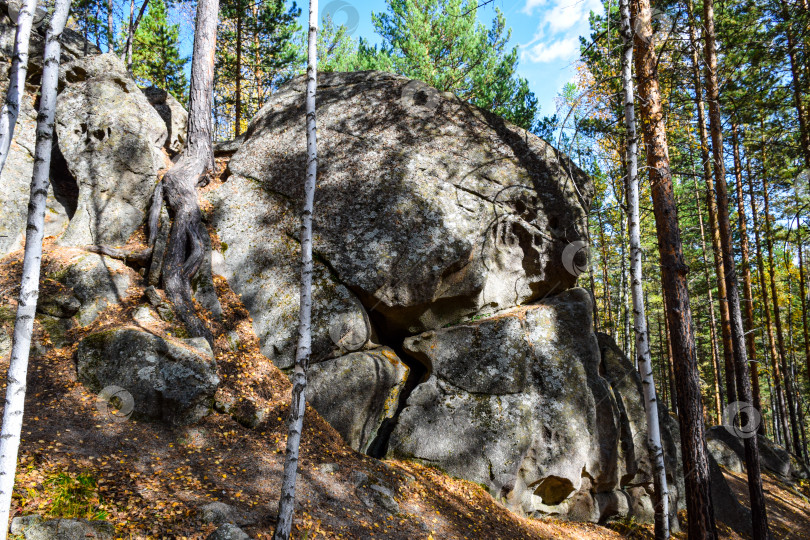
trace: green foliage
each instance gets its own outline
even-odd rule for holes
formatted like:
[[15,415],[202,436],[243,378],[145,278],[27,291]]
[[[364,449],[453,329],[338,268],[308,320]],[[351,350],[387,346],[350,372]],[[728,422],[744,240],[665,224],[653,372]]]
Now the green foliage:
[[[280,85],[294,76],[299,65],[305,61],[305,48],[299,37],[301,28],[297,21],[300,11],[294,1],[290,6],[285,0],[223,0],[220,5],[220,22],[218,27],[215,78],[215,115],[218,120],[218,134],[223,138],[231,138],[237,100],[241,106],[243,124],[238,131],[243,131],[247,121],[262,106],[269,95]],[[238,96],[236,86],[238,78],[240,91]]]
[[164,0],[150,0],[149,6],[134,35],[132,74],[143,84],[150,84],[166,90],[182,103],[185,103],[188,85],[184,69],[189,59],[181,57],[179,49],[179,24],[169,24],[167,6]]
[[81,518],[95,520],[107,518],[107,512],[99,507],[100,499],[98,493],[98,483],[95,477],[88,473],[81,473],[74,475],[63,472],[57,472],[48,478],[45,484],[51,495],[51,502],[50,513],[61,517],[72,518]]
[[477,21],[478,5],[477,0],[388,0],[388,10],[384,14],[372,13],[372,19],[376,30],[383,40],[381,50],[371,49],[367,51],[375,57],[389,58],[395,72],[423,81],[441,91],[452,91],[462,99],[500,115],[510,121],[527,129],[532,127],[537,113],[537,100],[529,88],[526,80],[516,75],[517,59],[517,47],[507,50],[511,32],[505,29],[505,17],[498,9],[489,29]]

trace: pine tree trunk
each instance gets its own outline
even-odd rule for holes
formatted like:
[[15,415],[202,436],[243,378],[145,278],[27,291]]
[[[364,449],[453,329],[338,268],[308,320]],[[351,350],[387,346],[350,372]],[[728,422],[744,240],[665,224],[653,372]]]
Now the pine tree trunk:
[[782,440],[788,435],[788,428],[785,419],[785,399],[783,391],[781,370],[779,366],[777,349],[774,335],[769,296],[766,281],[758,214],[758,210],[753,187],[753,182],[749,166],[748,178],[749,197],[751,201],[751,208],[752,222],[755,238],[757,264],[759,280],[760,296],[762,300],[765,317],[765,323],[768,340],[771,364],[771,369],[776,398],[776,404],[773,403],[773,394],[771,394],[771,405],[774,412],[774,419],[778,420],[775,424],[780,428],[776,430],[777,439]]
[[114,35],[114,7],[113,0],[107,0],[107,53],[113,53],[113,46],[115,38]]
[[[218,8],[219,0],[199,0],[197,6],[191,74],[190,99],[187,129],[187,144],[176,163],[165,175],[155,190],[161,190],[173,217],[163,264],[163,284],[169,300],[174,304],[181,319],[193,337],[204,337],[213,345],[213,336],[203,321],[197,316],[192,300],[190,281],[200,267],[205,251],[204,235],[208,234],[202,223],[201,213],[198,205],[196,187],[205,181],[207,173],[214,165],[212,134],[212,96]],[[157,191],[154,199],[151,216],[155,216],[154,207],[158,206],[158,216],[161,191]],[[150,233],[157,229],[155,222],[150,224]]]
[[312,276],[313,269],[312,250],[312,221],[318,162],[316,120],[317,54],[318,0],[310,0],[309,11],[308,57],[306,97],[307,168],[304,190],[304,204],[301,217],[300,241],[302,254],[301,288],[299,324],[299,338],[293,377],[293,386],[289,417],[289,426],[278,516],[278,521],[274,535],[274,540],[287,540],[291,535],[295,497],[295,487],[299,458],[299,450],[306,404],[305,393],[307,382],[307,372],[311,349]]
[[8,531],[9,513],[16,468],[23,419],[28,363],[38,296],[44,231],[44,225],[52,148],[55,109],[61,49],[59,40],[67,19],[71,0],[57,0],[46,34],[39,110],[37,120],[35,155],[28,212],[21,284],[8,372],[2,428],[0,435],[0,540],[5,540]]
[[647,444],[654,470],[655,540],[664,540],[670,538],[670,527],[669,496],[663,450],[661,443],[656,389],[654,382],[649,338],[642,285],[642,251],[640,238],[638,152],[632,73],[633,53],[633,32],[630,19],[629,0],[620,0],[621,28],[623,43],[621,70],[624,104],[624,115],[627,143],[627,190],[629,238],[631,258],[630,265],[632,302],[635,331],[636,368],[641,376],[648,431]]
[[[756,344],[754,331],[753,298],[750,265],[750,253],[742,181],[742,168],[739,149],[738,128],[736,124],[732,124],[732,140],[736,194],[737,198],[738,220],[740,239],[741,260],[743,279],[744,309],[744,326],[746,337],[752,392],[753,406],[762,413],[758,368],[758,363],[756,359]],[[758,433],[765,436],[765,423],[761,421]]]
[[799,125],[801,150],[804,158],[806,168],[810,169],[810,127],[807,125],[808,121],[803,101],[804,97],[802,92],[800,75],[798,71],[795,37],[790,29],[789,24],[792,19],[788,10],[788,3],[783,1],[780,4],[782,12],[782,17],[787,27],[786,34],[788,58],[789,58],[792,78],[791,83],[791,87],[793,91],[794,103],[797,113]]
[[706,186],[706,201],[717,281],[719,307],[721,318],[721,331],[724,355],[726,395],[729,403],[737,401],[731,325],[731,320],[729,311],[720,233],[718,223],[718,213],[715,189],[709,153],[709,144],[706,126],[703,92],[700,75],[698,53],[699,45],[696,30],[697,25],[694,14],[692,0],[687,0],[687,9],[690,23],[689,28],[691,46],[692,72],[695,94],[695,103],[697,111],[697,120],[701,151],[701,160],[703,167],[703,175]]
[[[728,191],[725,179],[725,167],[723,157],[722,121],[719,100],[719,93],[717,77],[717,63],[713,0],[704,0],[704,17],[703,22],[705,42],[706,74],[707,95],[712,146],[713,168],[716,180],[716,193],[718,212],[718,225],[720,230],[727,296],[733,343],[734,365],[736,378],[738,399],[753,407],[753,403],[739,294],[730,224]],[[765,539],[769,536],[765,502],[761,479],[758,439],[755,432],[744,440],[746,466],[751,507],[753,536],[755,540]]]
[[[677,397],[677,392],[675,386],[674,364],[672,342],[670,336],[668,317],[664,315],[664,333],[666,345],[666,354],[664,358],[666,362],[666,369],[669,383],[668,384],[669,390],[670,406],[671,412],[677,415],[679,413]],[[665,314],[667,313],[666,300],[666,296],[662,294],[663,306],[663,310]],[[663,275],[662,282],[663,284]]]
[[22,5],[16,21],[17,26],[11,67],[9,74],[9,84],[5,103],[0,114],[0,174],[3,171],[13,137],[19,113],[20,102],[23,94],[27,74],[30,36],[37,0],[25,0]]
[[720,382],[721,372],[718,352],[716,330],[716,320],[713,301],[712,287],[709,269],[705,237],[705,232],[700,201],[700,192],[697,180],[697,176],[693,176],[695,191],[695,200],[698,216],[704,272],[704,276],[707,288],[708,303],[709,309],[709,325],[710,331],[712,364],[714,373],[714,395],[716,418],[716,422],[718,425],[722,423],[722,415],[724,399],[723,391]]
[[[801,225],[799,225],[797,231],[797,237],[798,247],[797,245],[799,268],[799,279],[801,303],[802,324],[803,336],[803,340],[808,381],[810,381],[810,331],[808,331],[808,317],[805,278],[803,259],[804,259],[801,232]],[[804,421],[802,420],[801,424],[804,429]]]
[[597,210],[596,215],[597,215],[600,238],[600,249],[602,257],[601,265],[603,281],[603,290],[604,294],[603,301],[605,305],[603,310],[608,316],[607,326],[605,329],[607,334],[614,338],[614,325],[612,309],[611,295],[609,278],[607,249],[604,232],[604,226],[602,218],[601,211]]
[[769,199],[767,174],[763,174],[763,188],[764,212],[766,248],[768,252],[768,262],[769,278],[773,308],[773,314],[776,330],[778,350],[782,372],[784,376],[786,397],[793,450],[796,455],[801,455],[801,444],[798,430],[792,377],[790,372],[787,368],[787,357],[781,320],[781,312],[775,275],[776,271],[773,250],[773,237],[769,207]]
[[688,518],[688,531],[691,538],[715,539],[716,535],[705,434],[700,384],[687,281],[687,267],[684,260],[671,174],[665,123],[662,111],[657,74],[658,59],[654,47],[649,0],[632,0],[636,32],[635,38],[636,53],[635,64],[646,148],[662,273],[662,286],[666,301],[679,407],[679,419],[684,470],[692,472],[685,477],[686,490],[691,495],[686,499]]
[[242,9],[237,11],[237,26],[236,49],[236,64],[235,97],[235,123],[234,134],[236,138],[241,134],[242,109],[242,22]]

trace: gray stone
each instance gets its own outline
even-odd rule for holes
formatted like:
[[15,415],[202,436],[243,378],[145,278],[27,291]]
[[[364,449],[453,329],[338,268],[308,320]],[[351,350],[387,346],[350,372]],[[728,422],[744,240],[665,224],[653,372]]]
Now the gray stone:
[[153,106],[165,123],[168,131],[168,136],[164,145],[167,151],[172,155],[179,153],[185,145],[187,133],[187,120],[188,116],[187,112],[174,96],[162,89],[153,86],[141,89],[148,101]]
[[[452,97],[438,96],[436,114],[424,117],[401,99],[409,79],[380,72],[324,74],[321,83],[321,135],[318,143],[324,158],[316,199],[314,250],[316,254],[314,306],[322,308],[313,321],[313,345],[316,359],[330,345],[328,320],[335,313],[360,311],[351,305],[354,294],[371,311],[382,335],[412,335],[466,318],[538,299],[547,293],[573,287],[579,266],[585,262],[584,250],[565,250],[571,243],[586,241],[588,208],[593,189],[588,177],[538,137]],[[245,139],[229,163],[228,182],[207,196],[212,208],[208,218],[222,240],[223,274],[249,309],[264,353],[283,369],[292,366],[298,299],[298,217],[305,164],[303,121],[304,79],[298,78],[278,90],[252,121]]]
[[60,91],[57,103],[55,128],[59,148],[78,189],[75,210],[59,244],[77,246],[91,244],[122,245],[144,220],[159,169],[165,164],[161,148],[167,136],[165,124],[129,75],[118,57],[111,53],[79,59],[64,65],[60,74]]
[[153,310],[146,306],[139,306],[134,310],[133,314],[133,318],[138,324],[143,325],[150,325],[159,322],[157,315]]
[[630,501],[628,494],[620,489],[615,491],[599,493],[594,494],[594,500],[598,508],[600,522],[612,519],[623,518],[629,515]]
[[256,523],[256,518],[251,514],[247,514],[223,502],[216,501],[205,505],[199,509],[200,519],[205,523],[211,523],[218,526],[228,523],[240,526],[250,525]]
[[368,351],[358,352],[320,363],[310,367],[307,395],[308,401],[341,435],[348,445],[361,452],[365,452],[376,436],[380,427],[385,420],[393,417],[396,411],[400,394],[410,370],[388,347]]
[[[757,435],[758,439],[760,455],[760,464],[762,468],[787,480],[792,481],[801,477],[797,472],[789,452],[764,437]],[[706,432],[707,442],[713,440],[722,441],[726,447],[736,454],[741,463],[745,463],[744,440],[736,436],[723,425],[710,428]]]
[[[617,489],[618,431],[616,406],[608,383],[599,374],[599,348],[592,332],[590,295],[582,289],[574,289],[536,305],[513,309],[469,324],[467,329],[453,328],[438,330],[408,343],[426,358],[429,366],[439,366],[411,394],[390,439],[388,455],[436,463],[449,473],[487,486],[491,493],[513,508],[529,514],[542,507],[556,506],[581,488],[586,477],[586,488],[599,492]],[[487,374],[487,366],[492,366],[492,386],[474,380]],[[478,345],[486,336],[500,345],[500,349],[492,344]],[[506,367],[507,374],[494,374],[496,366]],[[499,394],[479,393],[478,390],[496,390]],[[454,358],[450,351],[456,346],[458,353]]]
[[82,253],[73,257],[64,269],[52,277],[63,285],[71,289],[81,305],[76,317],[79,324],[85,326],[93,322],[101,311],[110,305],[119,303],[125,299],[131,282],[128,269],[122,262],[108,257],[90,253]]
[[112,540],[115,536],[115,530],[113,525],[105,521],[89,521],[81,519],[52,519],[34,524],[25,528],[23,533],[26,540],[87,540],[91,539],[104,540]]
[[[213,208],[211,219],[217,230],[225,263],[223,274],[251,314],[254,329],[260,341],[262,353],[284,370],[293,367],[298,336],[297,331],[300,296],[300,255],[298,243],[282,231],[288,226],[296,229],[298,211],[279,207],[269,193],[257,182],[241,177],[232,177],[223,186],[206,196]],[[330,336],[330,327],[335,316],[346,315],[364,321],[367,317],[360,302],[346,287],[335,280],[329,269],[316,258],[313,275],[312,348],[312,364],[340,354],[339,349]],[[263,223],[274,224],[270,230]]]
[[33,515],[19,516],[12,519],[10,529],[11,534],[18,535],[24,533],[26,529],[40,523],[45,520],[40,515],[32,514]]
[[241,529],[235,525],[229,523],[225,523],[207,537],[207,540],[250,540],[250,537]]
[[10,354],[12,345],[12,340],[10,335],[4,328],[0,327],[0,359],[4,359]]
[[709,452],[718,464],[733,472],[740,473],[744,472],[745,468],[743,462],[737,454],[724,442],[718,439],[711,439],[707,441],[707,448]]
[[89,335],[80,342],[77,354],[78,380],[95,392],[112,385],[123,388],[133,396],[134,414],[160,419],[172,424],[188,424],[199,420],[209,412],[219,380],[212,355],[201,353],[184,342],[170,338],[162,338],[140,330],[127,328],[101,332]]
[[77,313],[81,307],[81,302],[70,291],[65,291],[60,293],[45,295],[39,299],[36,310],[40,313],[60,318],[67,318],[71,317]]
[[[0,222],[0,257],[22,248],[25,232],[31,180],[33,172],[35,137],[36,137],[36,111],[32,104],[34,100],[25,94],[20,104],[20,113],[5,166],[0,177],[0,206],[3,210],[3,218]],[[45,236],[56,236],[62,233],[68,223],[68,213],[65,207],[69,198],[62,191],[63,186],[62,177],[53,169],[46,202],[45,225]]]

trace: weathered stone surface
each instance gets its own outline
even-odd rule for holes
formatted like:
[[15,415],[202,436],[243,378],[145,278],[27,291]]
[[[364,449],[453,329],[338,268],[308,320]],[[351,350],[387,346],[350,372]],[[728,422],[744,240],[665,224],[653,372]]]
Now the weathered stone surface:
[[60,91],[57,102],[55,129],[59,147],[67,168],[78,189],[75,208],[67,228],[59,243],[63,245],[80,245],[93,244],[122,245],[144,220],[150,197],[157,179],[157,171],[163,164],[162,146],[167,136],[166,125],[128,74],[122,62],[113,54],[104,54],[80,59],[64,65],[60,75]]
[[[762,468],[783,478],[792,481],[804,476],[800,469],[796,467],[790,455],[786,450],[767,439],[758,435],[760,455],[760,464]],[[745,463],[744,441],[736,436],[723,425],[710,428],[705,432],[707,441],[719,440],[737,456],[741,463]]]
[[164,144],[164,148],[173,155],[179,153],[185,144],[187,132],[187,120],[188,116],[187,112],[179,102],[169,93],[162,89],[153,86],[142,89],[149,102],[155,109],[166,124],[168,136]]
[[78,379],[95,392],[112,385],[123,388],[133,396],[134,414],[160,419],[173,424],[187,424],[199,420],[209,412],[219,380],[213,356],[180,340],[162,338],[134,328],[126,328],[90,334],[80,342],[77,354]]
[[[319,86],[319,147],[321,162],[316,200],[314,249],[319,260],[325,260],[339,282],[355,293],[372,313],[382,333],[415,333],[444,326],[469,315],[517,305],[575,285],[574,267],[585,262],[585,254],[575,249],[562,256],[569,243],[586,240],[586,215],[592,192],[590,180],[566,158],[537,137],[447,95],[437,95],[428,116],[406,91],[407,78],[379,72],[322,73]],[[251,123],[244,141],[228,165],[234,182],[252,183],[262,199],[251,206],[251,217],[241,222],[245,234],[259,238],[280,237],[290,244],[298,233],[298,219],[281,219],[299,212],[305,166],[304,81],[299,77],[276,92]],[[215,223],[252,198],[241,197],[241,201],[217,205]],[[262,308],[249,308],[255,319]],[[226,250],[226,264],[233,269]]]
[[361,351],[325,361],[311,367],[308,376],[309,380],[307,394],[309,403],[338,431],[349,446],[361,452],[365,452],[377,434],[384,420],[394,417],[400,393],[405,384],[409,371],[392,350],[386,347],[369,351]]
[[724,442],[718,439],[711,439],[707,441],[707,447],[709,452],[718,464],[733,472],[739,473],[744,472],[745,468],[743,462],[737,454]]
[[[262,352],[282,369],[290,368],[294,362],[297,337],[300,291],[300,253],[298,243],[283,231],[298,224],[297,210],[278,204],[261,183],[241,177],[232,177],[227,183],[206,197],[211,205],[209,218],[216,229],[220,240],[219,250],[225,263],[220,271],[251,313],[254,329],[260,340]],[[346,287],[335,280],[328,268],[316,259],[313,272],[312,363],[337,355],[335,343],[330,336],[330,327],[335,317],[343,315],[361,321],[367,321],[367,316],[360,302]]]
[[82,519],[51,519],[25,527],[23,533],[26,540],[87,540],[91,539],[102,540],[112,540],[115,536],[115,530],[113,525],[105,521],[90,521]]
[[207,537],[207,540],[250,540],[250,537],[241,529],[235,525],[229,523],[225,523]]
[[23,534],[26,528],[28,528],[40,523],[45,520],[40,515],[34,514],[14,517],[11,522],[10,530],[11,534]]
[[76,314],[76,320],[80,325],[85,326],[93,322],[102,310],[112,304],[120,303],[127,295],[127,290],[131,282],[130,273],[125,265],[120,261],[104,256],[83,252],[72,258],[62,271],[52,277],[73,291],[81,306]]
[[[19,115],[8,157],[0,178],[0,206],[3,212],[3,217],[0,221],[0,257],[21,248],[23,244],[30,193],[30,185],[33,172],[36,120],[36,112],[33,106],[33,101],[27,94],[21,102]],[[68,223],[67,202],[60,189],[62,185],[56,175],[52,173],[53,182],[49,187],[46,203],[45,224],[45,236],[61,235]]]
[[[573,289],[537,305],[518,308],[460,327],[439,330],[406,340],[406,351],[416,351],[432,369],[429,378],[412,392],[390,439],[390,455],[417,459],[438,464],[450,473],[488,486],[493,495],[504,498],[508,505],[528,513],[558,505],[582,488],[587,479],[586,491],[603,492],[618,488],[618,417],[610,386],[599,374],[599,349],[591,328],[591,307],[589,294],[581,289]],[[475,380],[487,378],[487,366],[504,373],[490,375],[492,384]]]

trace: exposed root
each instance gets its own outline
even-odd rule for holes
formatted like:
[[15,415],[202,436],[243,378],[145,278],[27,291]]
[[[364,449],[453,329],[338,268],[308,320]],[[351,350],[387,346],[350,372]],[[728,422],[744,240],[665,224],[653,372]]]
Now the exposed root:
[[147,268],[150,263],[153,250],[151,246],[141,250],[136,251],[99,245],[88,245],[83,247],[86,251],[107,256],[125,262],[126,265],[137,268]]

